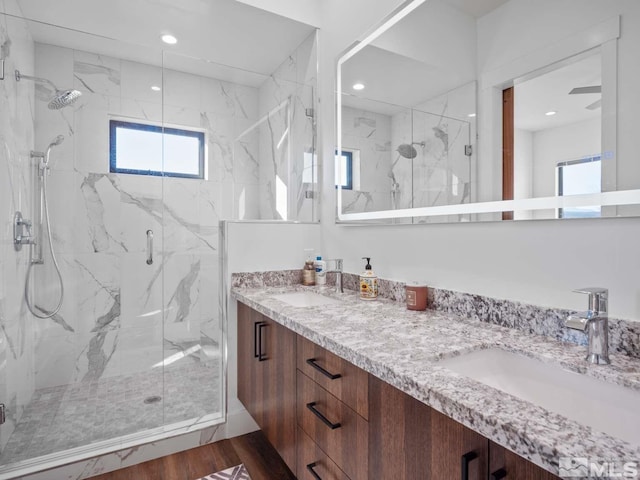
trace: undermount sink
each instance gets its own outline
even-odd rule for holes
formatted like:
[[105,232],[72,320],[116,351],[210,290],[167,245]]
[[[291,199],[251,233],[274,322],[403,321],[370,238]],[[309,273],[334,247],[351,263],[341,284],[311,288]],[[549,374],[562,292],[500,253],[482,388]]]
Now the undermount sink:
[[455,372],[564,416],[568,418],[636,445],[640,445],[640,408],[640,392],[563,369],[560,365],[547,364],[537,360],[496,348],[473,352],[441,361],[439,365]]
[[295,307],[309,307],[340,304],[342,301],[313,292],[294,292],[275,295],[271,297]]

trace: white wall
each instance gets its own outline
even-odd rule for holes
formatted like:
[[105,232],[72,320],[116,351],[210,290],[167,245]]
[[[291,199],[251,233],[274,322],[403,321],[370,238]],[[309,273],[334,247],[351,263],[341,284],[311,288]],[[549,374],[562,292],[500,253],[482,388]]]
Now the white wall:
[[[636,238],[640,233],[640,219],[632,218],[618,219],[511,222],[416,226],[370,226],[352,227],[335,225],[335,200],[332,186],[326,183],[323,188],[323,249],[328,256],[344,258],[346,271],[357,272],[361,270],[360,256],[371,255],[374,267],[380,276],[404,280],[420,279],[439,287],[550,306],[579,309],[584,307],[584,298],[570,291],[580,286],[601,286],[610,288],[610,310],[612,316],[640,320],[640,285],[637,281],[640,259]],[[332,152],[335,143],[333,99],[336,57],[359,34],[396,7],[399,2],[375,2],[375,6],[365,0],[342,2],[335,0],[327,3],[326,14],[332,20],[324,22],[321,64],[321,94],[323,174],[330,179],[332,174]],[[534,40],[563,38],[571,31],[583,28],[610,16],[610,2],[584,1],[551,2],[566,10],[564,15],[544,17],[548,10],[536,2],[517,1],[518,7],[530,10],[526,25],[510,23],[506,17],[486,28],[480,65],[496,66],[517,55],[511,49],[514,43],[509,36],[515,32]],[[636,87],[640,65],[637,60],[640,31],[640,4],[632,0],[615,2],[623,13],[623,31],[619,46],[620,73],[624,76],[619,85],[619,156],[633,151],[636,112],[632,112],[640,102],[640,91]],[[506,15],[514,8],[507,5],[501,14]],[[499,56],[490,58],[489,51]]]
[[599,117],[589,120],[556,128],[537,131],[533,135],[533,161],[534,165],[533,192],[535,197],[551,196],[555,195],[556,188],[555,171],[557,163],[600,154],[601,150],[601,122]]

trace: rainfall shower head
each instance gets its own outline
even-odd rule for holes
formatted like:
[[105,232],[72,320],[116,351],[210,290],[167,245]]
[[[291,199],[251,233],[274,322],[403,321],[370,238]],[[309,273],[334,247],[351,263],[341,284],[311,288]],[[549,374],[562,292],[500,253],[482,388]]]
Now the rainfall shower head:
[[19,70],[15,70],[15,75],[16,81],[20,81],[22,79],[27,79],[37,83],[46,84],[52,87],[54,91],[54,94],[48,104],[48,109],[57,110],[73,104],[82,94],[80,91],[74,89],[64,90],[60,90],[50,80],[21,74]]
[[417,156],[417,152],[413,145],[406,144],[403,144],[399,145],[396,151],[403,157],[409,159],[413,159]]
[[54,110],[60,109],[69,105],[73,104],[82,94],[80,91],[73,89],[71,90],[57,90],[54,96],[48,104],[48,108]]

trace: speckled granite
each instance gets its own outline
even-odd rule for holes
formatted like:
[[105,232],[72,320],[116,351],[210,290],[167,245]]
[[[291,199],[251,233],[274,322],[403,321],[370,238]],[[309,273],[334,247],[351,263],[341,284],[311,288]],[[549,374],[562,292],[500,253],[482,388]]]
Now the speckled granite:
[[280,271],[252,272],[232,273],[231,282],[231,287],[252,288],[259,288],[265,286],[285,286],[300,285],[302,282],[302,270],[284,270]]
[[[587,345],[587,334],[565,327],[563,322],[572,311],[563,309],[541,307],[523,303],[440,289],[430,289],[429,296],[429,307],[436,310],[506,327],[515,329],[528,333],[550,337],[557,340],[583,345]],[[610,318],[609,343],[610,352],[622,353],[635,358],[640,358],[640,322],[632,322],[618,319]]]
[[[519,330],[500,326],[435,310],[420,312],[409,311],[396,302],[384,299],[373,302],[360,302],[354,292],[338,294],[330,287],[294,287],[277,288],[267,287],[254,289],[234,288],[231,293],[237,299],[303,336],[456,420],[548,470],[558,474],[559,457],[581,457],[640,462],[640,444],[632,444],[604,433],[458,374],[438,365],[438,360],[480,349],[495,347],[521,354],[583,374],[640,391],[640,361],[620,354],[612,354],[612,365],[604,367],[584,363],[585,347],[555,341],[545,337],[525,334]],[[294,307],[272,298],[274,294],[309,289],[343,300],[340,304],[304,308]]]
[[[582,345],[587,345],[587,334],[564,327],[564,321],[572,311],[564,309],[542,307],[524,303],[429,287],[429,309],[440,311],[518,330],[527,333],[545,336],[561,341]],[[610,351],[640,358],[640,323],[610,318],[609,343]],[[301,270],[296,270],[232,274],[232,286],[251,288],[258,288],[264,286],[282,286],[297,285],[301,283]],[[406,299],[404,282],[379,278],[379,297],[403,303]],[[344,290],[359,291],[359,274],[343,273],[343,286]],[[327,274],[327,286],[335,285],[335,274]]]

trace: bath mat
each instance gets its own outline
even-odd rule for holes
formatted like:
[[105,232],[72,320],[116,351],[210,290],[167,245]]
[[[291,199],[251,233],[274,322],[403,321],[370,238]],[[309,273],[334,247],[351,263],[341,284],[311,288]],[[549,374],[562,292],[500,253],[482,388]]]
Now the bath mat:
[[242,464],[216,473],[214,473],[196,480],[252,480],[248,473],[245,466]]

